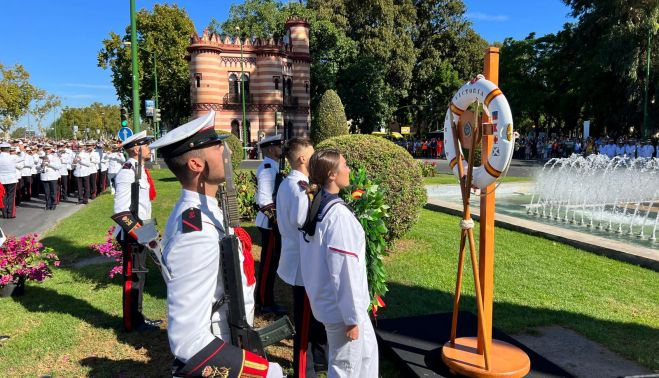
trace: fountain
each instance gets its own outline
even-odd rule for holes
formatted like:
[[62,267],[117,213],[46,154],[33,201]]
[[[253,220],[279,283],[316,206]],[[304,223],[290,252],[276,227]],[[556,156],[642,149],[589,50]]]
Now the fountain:
[[527,215],[555,223],[568,223],[582,226],[588,229],[604,230],[622,237],[647,239],[655,242],[659,215],[659,206],[659,158],[640,158],[632,159],[624,157],[609,158],[605,155],[591,155],[587,157],[573,155],[567,158],[555,158],[547,162],[538,176],[530,202],[525,205]]

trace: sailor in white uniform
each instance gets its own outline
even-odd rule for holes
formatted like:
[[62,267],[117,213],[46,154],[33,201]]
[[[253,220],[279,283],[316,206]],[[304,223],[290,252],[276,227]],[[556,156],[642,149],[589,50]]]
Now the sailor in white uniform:
[[315,199],[321,201],[312,233],[301,236],[301,248],[305,252],[300,254],[301,267],[304,284],[314,316],[324,324],[327,333],[329,354],[328,369],[328,377],[378,377],[378,351],[376,338],[368,313],[370,301],[367,279],[364,230],[352,212],[338,196],[339,191],[349,184],[349,170],[343,157],[337,150],[322,150],[315,152],[310,161],[310,178],[313,183],[318,183],[322,188]]
[[120,152],[119,152],[117,148],[113,147],[112,151],[108,155],[109,158],[108,163],[108,178],[110,186],[111,192],[113,195],[115,192],[116,186],[115,182],[115,178],[117,174],[121,169],[125,161],[124,155]]
[[[114,198],[114,214],[111,218],[122,227],[117,228],[116,236],[123,250],[123,265],[122,274],[124,278],[123,302],[123,319],[124,329],[128,332],[136,330],[142,331],[159,328],[161,321],[148,319],[142,313],[143,294],[146,278],[146,251],[128,231],[136,223],[142,223],[152,218],[152,207],[151,203],[155,198],[155,190],[149,177],[149,173],[144,167],[144,163],[149,161],[151,153],[148,144],[154,139],[146,135],[146,131],[142,131],[124,140],[122,146],[129,157],[116,177],[115,181],[117,186]],[[140,175],[137,190],[137,214],[131,212],[133,184],[136,180],[136,175]],[[97,151],[90,154],[100,160],[100,156]],[[137,163],[140,158],[142,163]]]
[[91,162],[89,153],[87,152],[83,143],[77,145],[77,151],[72,161],[73,175],[76,180],[76,186],[78,194],[78,204],[87,204],[90,194],[90,183],[89,179]]
[[[227,232],[232,233],[233,229],[226,230],[222,221],[223,215],[215,196],[220,184],[226,180],[222,157],[224,147],[222,141],[230,135],[218,135],[214,128],[215,112],[205,115],[171,131],[151,145],[164,158],[167,165],[182,184],[182,193],[168,220],[162,243],[163,267],[170,274],[167,280],[168,336],[171,350],[176,359],[173,369],[175,376],[216,376],[237,377],[241,376],[260,377],[283,377],[282,367],[254,353],[240,349],[230,343],[230,331],[226,316],[227,305],[216,306],[225,295],[225,290],[220,262],[219,242]],[[253,292],[247,290],[247,277],[244,268],[241,274],[244,292],[253,297]],[[254,299],[245,301],[245,310],[250,318],[253,313]]]
[[0,144],[0,183],[4,186],[5,192],[3,200],[4,207],[2,210],[3,218],[16,218],[15,200],[17,180],[16,169],[22,166],[22,161],[19,156],[10,154],[11,144],[4,142]]
[[69,172],[73,158],[72,154],[67,151],[65,143],[60,143],[58,146],[59,149],[58,154],[61,162],[61,166],[59,171],[60,177],[60,182],[59,180],[60,188],[60,199],[64,201],[68,200],[69,186]]
[[258,144],[264,156],[263,162],[259,166],[256,173],[257,181],[256,203],[259,208],[256,219],[256,224],[261,234],[262,245],[257,283],[256,298],[256,303],[261,306],[261,313],[286,314],[288,309],[275,303],[274,292],[275,279],[281,252],[281,239],[276,222],[275,184],[277,174],[279,170],[279,160],[281,156],[281,135],[275,135],[262,139]]
[[35,163],[34,158],[31,154],[32,147],[28,146],[23,148],[22,154],[18,155],[24,159],[22,171],[21,173],[23,182],[21,195],[24,201],[30,201],[32,194],[32,170]]
[[59,171],[61,167],[61,162],[57,154],[53,153],[53,147],[49,144],[44,145],[45,155],[42,159],[42,162],[39,168],[40,174],[40,179],[42,183],[46,201],[45,210],[56,210],[57,198],[58,187],[57,182],[60,176]]
[[281,236],[282,244],[281,255],[277,272],[281,279],[293,287],[293,300],[295,327],[293,358],[294,377],[316,377],[315,366],[322,370],[326,370],[327,361],[326,356],[326,335],[322,323],[315,319],[311,311],[304,287],[300,265],[300,228],[304,225],[308,211],[309,201],[306,191],[309,181],[308,163],[314,151],[311,141],[305,138],[295,137],[287,141],[284,149],[291,168],[290,172],[281,184],[277,193],[276,203],[277,207],[277,223]]
[[96,143],[93,141],[87,142],[87,151],[90,157],[90,165],[89,169],[90,175],[90,187],[91,199],[95,199],[100,193],[98,185],[99,169],[100,165],[101,157],[100,153],[95,148]]

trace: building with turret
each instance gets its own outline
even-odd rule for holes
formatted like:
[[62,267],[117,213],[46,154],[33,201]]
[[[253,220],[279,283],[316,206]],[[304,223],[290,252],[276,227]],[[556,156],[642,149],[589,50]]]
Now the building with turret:
[[[310,125],[310,80],[309,25],[307,21],[297,18],[291,18],[285,25],[286,34],[281,40],[267,39],[247,39],[243,41],[241,55],[241,41],[236,38],[209,33],[206,29],[201,36],[194,35],[187,49],[190,72],[190,92],[193,117],[198,117],[212,110],[216,110],[215,129],[230,131],[243,141],[246,136],[248,142],[256,141],[261,137],[283,132],[283,128],[287,127],[291,135],[307,135]],[[243,85],[246,111],[246,135],[243,136],[242,109]],[[243,66],[244,73],[241,77],[241,61]]]

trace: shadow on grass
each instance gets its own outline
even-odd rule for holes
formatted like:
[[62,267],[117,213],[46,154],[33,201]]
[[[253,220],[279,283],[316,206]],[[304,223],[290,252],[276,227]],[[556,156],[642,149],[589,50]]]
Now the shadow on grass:
[[83,359],[80,364],[91,368],[90,376],[96,377],[107,376],[117,376],[124,373],[130,376],[166,376],[172,360],[170,355],[166,329],[161,329],[144,333],[137,332],[127,333],[119,329],[122,322],[121,317],[109,314],[95,307],[89,303],[73,296],[59,293],[51,289],[30,285],[29,290],[29,295],[13,299],[31,312],[66,314],[82,320],[95,328],[113,330],[119,342],[129,345],[136,350],[145,349],[150,362],[147,364],[143,362],[134,360],[113,360],[95,357]]
[[[507,302],[497,302],[495,296],[494,311],[494,326],[507,333],[534,332],[534,328],[551,325],[558,325],[572,330],[635,362],[655,370],[659,367],[659,357],[655,354],[659,347],[659,329],[641,324],[601,319],[578,313],[551,309],[531,307]],[[409,286],[398,283],[388,283],[389,291],[385,299],[388,308],[379,311],[379,318],[385,319],[451,312],[453,307],[453,293],[416,286]],[[470,295],[461,294],[461,309],[477,314],[475,298]],[[431,342],[444,342],[441,340],[432,340],[428,339],[432,332],[420,333],[418,338]]]
[[[62,261],[62,265],[58,269],[65,269],[80,277],[93,282],[95,290],[104,288],[110,285],[116,285],[121,286],[123,282],[121,277],[117,276],[113,279],[108,278],[108,274],[111,268],[116,263],[112,262],[92,265],[81,268],[74,268],[73,264],[87,258],[95,258],[101,255],[87,247],[81,247],[77,245],[73,245],[70,240],[50,236],[42,240],[43,244],[54,249]],[[147,260],[147,267],[148,271],[144,292],[156,298],[166,299],[166,287],[162,277],[158,268],[148,255]],[[121,304],[120,297],[117,304]]]

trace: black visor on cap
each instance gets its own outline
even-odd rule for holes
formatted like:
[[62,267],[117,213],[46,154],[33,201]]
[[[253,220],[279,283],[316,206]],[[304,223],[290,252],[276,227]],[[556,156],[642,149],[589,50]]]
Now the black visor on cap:
[[218,134],[212,126],[180,141],[164,147],[159,148],[158,150],[161,156],[165,158],[172,158],[183,154],[191,150],[205,147],[217,143],[219,143],[230,136],[230,134]]
[[130,143],[127,145],[123,146],[124,149],[130,148],[141,145],[149,144],[155,139],[152,137],[146,137]]

